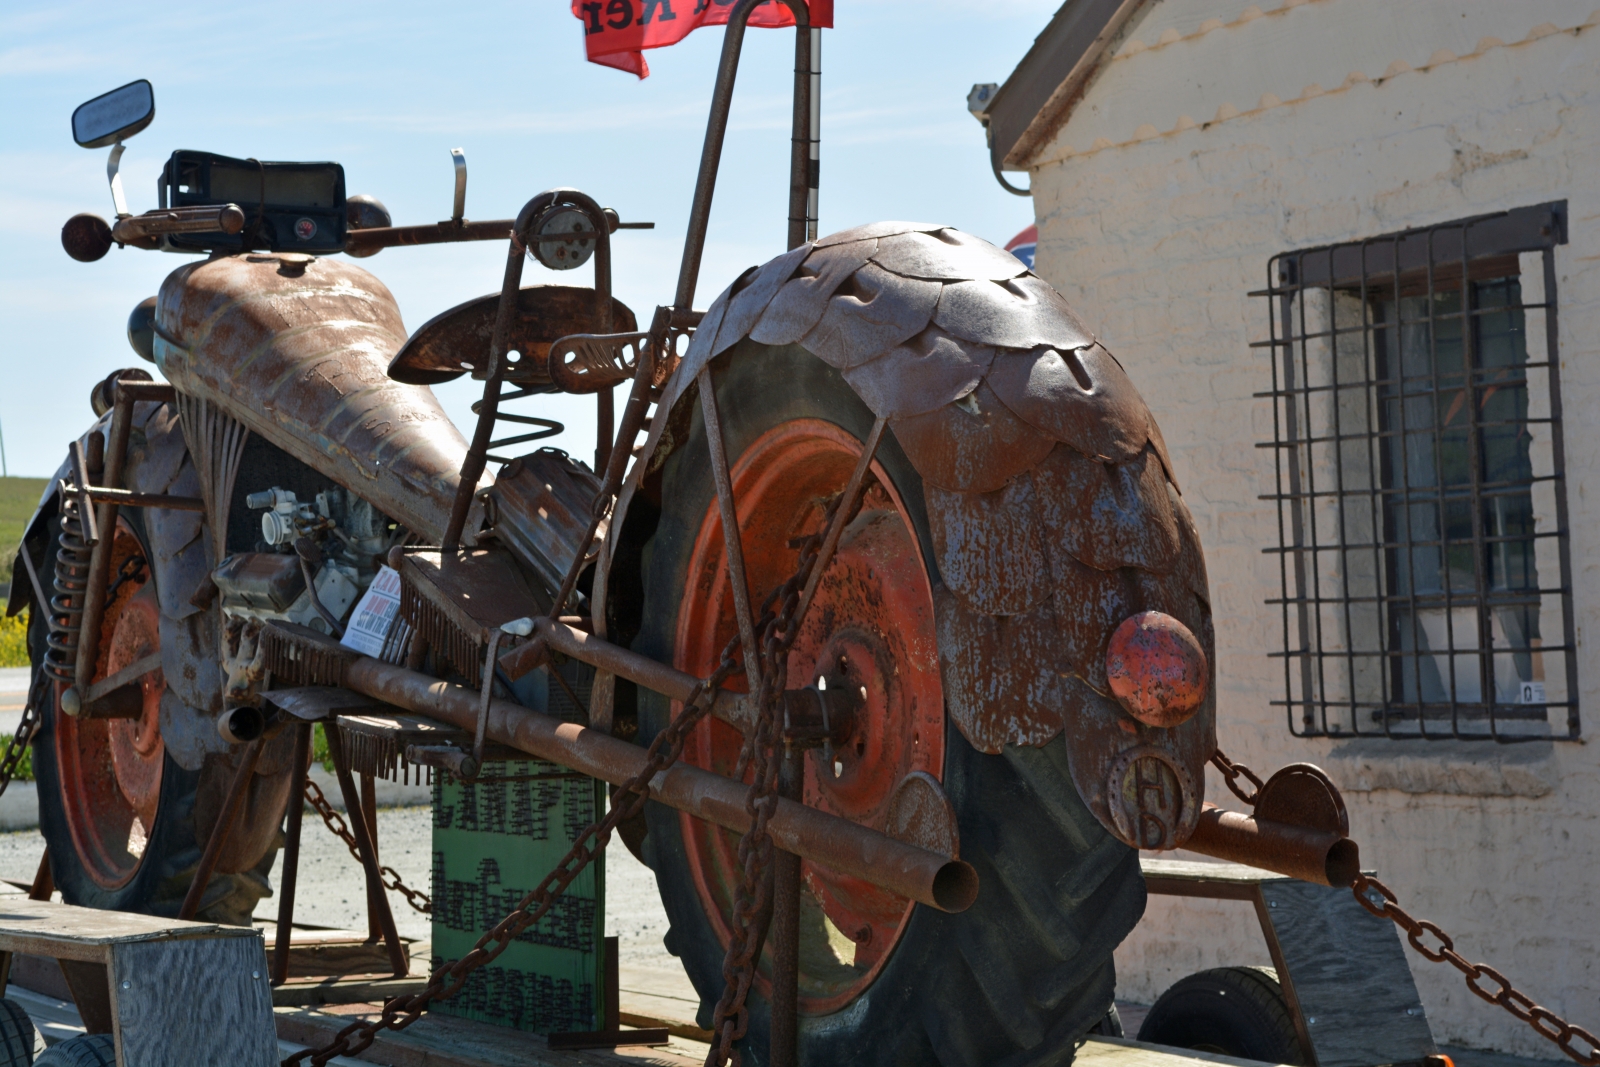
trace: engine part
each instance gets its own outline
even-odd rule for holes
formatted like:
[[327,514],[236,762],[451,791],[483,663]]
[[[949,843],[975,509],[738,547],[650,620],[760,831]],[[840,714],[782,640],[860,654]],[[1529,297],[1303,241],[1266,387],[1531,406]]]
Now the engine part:
[[547,268],[554,270],[568,270],[578,268],[588,261],[595,251],[595,227],[585,211],[575,207],[562,205],[551,209],[535,223],[529,242],[529,253]]

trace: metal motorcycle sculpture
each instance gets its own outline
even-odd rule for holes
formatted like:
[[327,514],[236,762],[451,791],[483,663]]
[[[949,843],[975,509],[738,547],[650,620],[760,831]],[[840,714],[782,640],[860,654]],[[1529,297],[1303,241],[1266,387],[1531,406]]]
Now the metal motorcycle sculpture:
[[[130,341],[167,381],[124,370],[94,388],[95,425],[74,443],[24,538],[10,611],[33,602],[31,700],[50,874],[69,902],[246,922],[267,888],[286,805],[303,790],[310,703],[375,701],[463,729],[472,741],[446,753],[391,746],[380,759],[425,760],[466,775],[486,743],[507,745],[636,790],[619,832],[655,871],[680,955],[723,1047],[770,1048],[775,1063],[1049,1059],[1105,1016],[1112,996],[1111,951],[1144,909],[1136,849],[1198,848],[1339,885],[1357,872],[1335,790],[1306,772],[1271,781],[1300,826],[1220,812],[1203,803],[1204,768],[1215,752],[1211,614],[1201,549],[1158,429],[1121,367],[1050,287],[1009,254],[945,226],[887,222],[816,236],[812,37],[799,2],[789,252],[743,274],[704,311],[694,309],[695,286],[745,20],[755,2],[742,0],[729,23],[676,295],[643,331],[608,289],[614,213],[572,189],[539,194],[512,220],[466,221],[461,155],[451,220],[396,228],[375,199],[345,196],[342,168],[175,152],[162,173],[160,208],[131,216],[115,174],[123,142],[154,117],[153,92],[140,81],[84,105],[73,118],[79,144],[109,146],[116,222],[76,215],[62,231],[69,255],[91,262],[118,245],[207,254],[173,272],[130,321]],[[388,289],[337,252],[510,236],[504,289],[441,314],[408,337]],[[502,405],[554,391],[598,395],[600,436],[593,469],[552,450],[507,454],[555,426]],[[486,383],[470,442],[443,414],[429,387],[467,373]],[[520,285],[527,255],[557,268],[595,264],[593,288]],[[400,586],[393,623],[351,617],[380,575]],[[551,657],[592,667],[578,692]],[[495,439],[501,421],[532,430]]]

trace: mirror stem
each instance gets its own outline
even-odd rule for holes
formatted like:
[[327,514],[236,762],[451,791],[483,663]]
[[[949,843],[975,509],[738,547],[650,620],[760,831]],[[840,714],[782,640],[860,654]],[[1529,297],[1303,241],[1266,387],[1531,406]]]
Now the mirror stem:
[[107,175],[114,203],[115,212],[118,219],[131,217],[127,207],[119,172],[120,161],[125,149],[123,142],[119,140],[114,145],[109,156],[107,166]]

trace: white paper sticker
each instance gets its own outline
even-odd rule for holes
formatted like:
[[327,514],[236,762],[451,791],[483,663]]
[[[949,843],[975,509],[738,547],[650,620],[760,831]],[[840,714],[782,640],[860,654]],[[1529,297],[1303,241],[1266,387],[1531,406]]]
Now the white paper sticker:
[[355,607],[340,643],[362,654],[376,657],[382,653],[387,638],[398,617],[400,601],[400,580],[396,571],[383,565]]
[[1536,704],[1545,704],[1547,700],[1544,682],[1522,682],[1520,689],[1520,703],[1525,705]]

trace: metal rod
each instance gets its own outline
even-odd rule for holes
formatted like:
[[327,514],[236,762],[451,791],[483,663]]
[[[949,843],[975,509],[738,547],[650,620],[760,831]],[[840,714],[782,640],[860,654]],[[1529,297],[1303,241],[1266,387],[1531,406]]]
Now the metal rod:
[[[692,204],[674,304],[675,309],[692,308],[705,241],[710,212],[746,24],[753,10],[766,0],[738,0],[727,22]],[[804,0],[782,0],[795,14],[797,24],[809,25],[809,12]]]
[[820,28],[811,28],[809,102],[810,110],[808,166],[808,192],[806,212],[807,222],[807,240],[814,240],[818,237],[819,213],[820,156],[821,80],[821,48],[822,36]]
[[209,837],[195,874],[177,916],[181,920],[192,920],[197,912],[217,862],[229,836],[243,798],[249,787],[264,744],[264,737],[251,742],[242,754],[223,807]]
[[607,386],[597,391],[597,421],[595,467],[596,471],[604,471],[608,467],[613,446],[614,424],[614,386]]
[[28,893],[28,899],[38,901],[48,901],[54,893],[53,874],[49,852],[47,847],[40,860],[35,876]]
[[[106,507],[114,508],[118,505],[204,512],[206,507],[203,498],[163,494],[137,492],[104,486],[88,486],[87,492],[90,499],[101,502],[103,515]],[[108,460],[108,472],[107,481],[111,481]]]
[[[773,947],[772,966],[772,988],[769,1061],[772,1067],[793,1067],[797,1064],[799,920],[801,884],[801,857],[779,849],[773,856],[773,900],[770,935]],[[779,796],[797,803],[803,802],[804,750],[794,745],[785,745],[779,779]]]
[[1360,872],[1358,847],[1355,842],[1331,832],[1317,830],[1290,824],[1260,819],[1207,804],[1192,834],[1180,847],[1206,855],[1271,871],[1317,884],[1338,887],[1348,886]]
[[812,115],[811,90],[811,60],[812,34],[807,20],[797,17],[796,29],[790,171],[790,193],[787,248],[795,248],[807,241],[811,139],[810,124]]
[[329,723],[325,731],[329,751],[351,823],[367,882],[372,909],[376,911],[395,977],[405,977],[409,971],[409,966],[382,883],[373,844],[368,832],[369,828],[336,724]]
[[280,899],[270,978],[272,986],[281,985],[287,980],[305,799],[304,795],[311,752],[311,736],[313,727],[309,722],[295,725],[296,733],[292,769],[290,795],[279,889]]
[[[373,775],[362,772],[358,782],[361,801],[361,815],[365,820],[372,849],[373,864],[381,865],[377,834],[375,780]],[[375,885],[369,881],[367,886],[368,902],[368,932],[370,940],[377,941],[383,934],[378,921],[379,899],[385,892],[381,884]]]
[[803,620],[820,583],[825,570],[834,553],[860,493],[887,424],[887,419],[880,415],[875,421],[862,450],[819,551],[817,559],[801,595],[794,617],[797,625]]
[[454,222],[450,220],[434,223],[395,227],[376,227],[347,231],[344,250],[358,252],[393,247],[504,239],[510,234],[514,220],[502,220]]
[[730,583],[743,653],[744,667],[750,694],[760,690],[760,662],[748,587],[740,531],[722,429],[708,363],[700,368],[697,378],[713,477],[715,482]]
[[[101,622],[112,561],[111,556],[119,508],[114,500],[99,505],[97,519],[99,529],[107,532],[92,548],[76,664],[75,685],[80,693],[87,693],[98,658]],[[118,388],[116,392],[105,456],[105,464],[102,476],[108,487],[120,488],[131,426],[132,400]],[[83,481],[81,487],[90,483]]]
[[[960,912],[970,905],[978,890],[977,874],[970,865],[801,804],[781,799],[767,829],[777,847],[904,897],[945,911]],[[646,749],[615,737],[527,709],[506,699],[492,701],[487,729],[488,739],[618,785],[646,769]],[[404,709],[467,730],[476,724],[478,692],[366,657],[357,657],[346,670],[345,687]],[[659,773],[651,783],[651,799],[741,834],[748,831],[747,784],[680,762]]]
[[524,249],[513,232],[504,274],[501,296],[490,346],[488,369],[476,427],[461,469],[456,493],[441,550],[443,556],[453,555],[458,549],[478,481],[484,471],[498,407],[500,384],[500,358],[506,350],[517,303],[523,266]]

